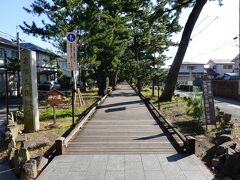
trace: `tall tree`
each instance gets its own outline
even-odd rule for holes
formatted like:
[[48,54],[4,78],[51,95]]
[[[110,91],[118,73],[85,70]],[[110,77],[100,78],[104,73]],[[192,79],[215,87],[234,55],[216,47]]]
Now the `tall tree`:
[[177,83],[177,79],[180,67],[184,58],[189,42],[194,26],[203,8],[207,1],[208,0],[196,0],[195,4],[189,16],[183,31],[181,41],[180,41],[178,49],[172,64],[168,74],[164,90],[160,97],[159,101],[171,101],[171,99],[174,93],[175,88]]
[[[161,1],[157,9],[157,13],[153,13],[154,8],[151,0],[117,0],[83,0],[79,1],[75,0],[55,0],[50,2],[46,0],[35,0],[31,5],[29,9],[25,8],[27,12],[35,14],[39,16],[45,15],[49,18],[50,22],[42,21],[42,26],[38,25],[34,22],[30,25],[25,22],[21,27],[23,31],[37,36],[39,35],[44,39],[49,39],[58,42],[61,49],[65,51],[66,39],[66,32],[76,30],[80,46],[78,48],[78,61],[84,62],[88,68],[91,68],[95,75],[99,89],[99,95],[105,95],[107,88],[107,80],[110,75],[113,86],[116,82],[117,76],[126,64],[132,68],[130,73],[133,78],[137,80],[138,89],[141,90],[142,80],[148,80],[151,76],[151,66],[154,58],[154,54],[158,53],[161,60],[155,62],[162,62],[165,58],[161,55],[171,43],[170,38],[172,32],[179,30],[178,19],[172,12],[162,13],[168,0]],[[158,16],[157,21],[151,21],[153,19]]]
[[27,12],[39,15],[45,14],[50,19],[50,23],[43,22],[43,27],[38,26],[33,22],[31,26],[24,22],[24,26],[20,26],[26,33],[30,33],[34,35],[39,35],[44,39],[50,39],[57,40],[62,45],[64,45],[66,32],[76,30],[79,41],[84,48],[79,50],[81,54],[84,49],[85,56],[93,66],[98,84],[99,90],[99,95],[105,95],[107,88],[107,82],[108,70],[111,67],[115,67],[119,57],[123,54],[128,42],[125,37],[127,32],[125,25],[124,17],[121,14],[119,8],[121,8],[121,3],[111,0],[107,1],[105,0],[95,1],[89,0],[75,1],[65,1],[57,0],[50,3],[45,0],[36,0],[31,5],[30,9],[25,8]]
[[[127,74],[132,76],[129,79],[133,80],[139,90],[141,90],[143,83],[147,84],[153,75],[153,64],[156,64],[160,68],[166,58],[162,54],[169,46],[173,44],[170,38],[172,33],[180,30],[180,26],[178,24],[177,18],[170,13],[165,13],[162,17],[155,18],[154,7],[151,1],[131,0],[133,1],[128,0],[126,4],[127,6],[123,9],[129,17],[128,25],[131,30],[131,45],[128,50],[130,50],[126,53],[128,56],[127,60],[133,60],[130,62],[128,62],[125,70]],[[158,11],[163,11],[164,4],[158,6]],[[156,54],[158,54],[159,58],[155,57]],[[129,65],[131,70],[129,73]]]
[[[162,101],[171,101],[172,96],[173,96],[177,81],[178,73],[186,52],[192,32],[196,22],[203,8],[207,2],[207,0],[181,0],[177,1],[173,0],[165,0],[161,1],[156,1],[160,4],[156,7],[155,13],[153,14],[150,22],[154,22],[154,20],[158,18],[163,16],[166,13],[171,13],[178,18],[182,11],[182,9],[186,8],[193,7],[192,11],[189,16],[184,28],[180,42],[178,46],[178,49],[168,74],[164,90],[159,100]],[[221,6],[223,0],[217,0]],[[162,10],[161,6],[165,6],[164,10]]]

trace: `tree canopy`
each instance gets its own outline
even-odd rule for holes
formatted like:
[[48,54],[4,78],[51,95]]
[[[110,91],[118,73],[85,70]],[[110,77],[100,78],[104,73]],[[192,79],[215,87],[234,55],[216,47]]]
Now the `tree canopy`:
[[[118,77],[129,80],[135,83],[140,90],[144,82],[147,83],[155,76],[161,74],[159,68],[167,58],[163,54],[170,46],[179,45],[179,51],[176,56],[168,75],[165,91],[162,95],[162,99],[167,100],[171,99],[171,93],[175,85],[178,72],[188,45],[190,35],[201,9],[208,0],[195,0],[156,0],[156,4],[149,0],[50,0],[36,0],[28,7],[24,8],[27,12],[42,17],[47,17],[49,21],[42,20],[42,24],[24,22],[21,27],[24,32],[38,36],[45,40],[52,40],[64,53],[66,50],[66,33],[69,31],[76,31],[78,39],[78,61],[84,69],[94,75],[99,88],[99,94],[102,95],[106,93],[109,78],[111,85],[115,85]],[[198,15],[193,13],[194,18],[186,24],[184,31],[189,33],[183,35],[182,41],[178,44],[171,41],[171,37],[174,32],[178,32],[182,29],[178,22],[182,10],[188,7],[194,7],[193,10],[198,10]]]

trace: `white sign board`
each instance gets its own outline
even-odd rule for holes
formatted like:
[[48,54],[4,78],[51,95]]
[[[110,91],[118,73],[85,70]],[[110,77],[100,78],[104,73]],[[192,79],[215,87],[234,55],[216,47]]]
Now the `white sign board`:
[[77,63],[77,56],[76,39],[76,33],[74,32],[68,32],[67,35],[67,65],[68,69],[72,71],[76,71],[78,70]]
[[189,81],[186,83],[190,86],[193,86],[193,81]]

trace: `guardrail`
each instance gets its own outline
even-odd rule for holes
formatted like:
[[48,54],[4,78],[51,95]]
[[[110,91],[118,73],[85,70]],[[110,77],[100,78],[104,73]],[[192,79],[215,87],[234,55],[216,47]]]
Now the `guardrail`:
[[179,132],[177,128],[172,125],[172,123],[168,121],[160,111],[150,102],[150,98],[145,98],[147,97],[143,96],[141,92],[140,92],[134,87],[129,83],[130,85],[133,89],[145,103],[149,110],[151,110],[155,116],[164,126],[167,130],[171,129],[181,140],[182,141],[184,146],[182,147],[185,152],[189,154],[194,154],[195,152],[195,138],[191,136],[185,136],[180,132]]

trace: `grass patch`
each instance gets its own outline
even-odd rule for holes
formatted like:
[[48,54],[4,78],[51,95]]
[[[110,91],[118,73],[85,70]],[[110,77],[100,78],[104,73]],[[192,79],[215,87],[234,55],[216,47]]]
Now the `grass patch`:
[[192,120],[190,121],[181,121],[173,122],[173,126],[174,124],[179,130],[181,132],[184,134],[193,135],[198,135],[205,134],[205,130],[201,124],[197,121],[196,120]]
[[72,124],[72,118],[70,117],[66,118],[61,118],[57,120],[57,124],[60,126],[57,128],[52,128],[48,125],[52,123],[52,121],[48,121],[50,120],[40,122],[40,130],[37,132],[31,133],[27,133],[26,135],[28,140],[32,140],[34,139],[46,137],[50,140],[51,144],[50,146],[46,146],[35,150],[31,150],[29,151],[31,156],[40,155],[44,154],[51,146],[55,141],[56,139],[64,134],[66,130],[70,128]]
[[[40,129],[38,132],[30,133],[26,133],[27,139],[30,140],[36,139],[38,138],[45,137],[49,139],[51,143],[49,146],[46,146],[35,150],[31,150],[30,153],[31,156],[40,155],[42,155],[49,150],[49,149],[54,143],[57,138],[61,136],[70,128],[72,124],[72,120],[71,99],[70,97],[67,97],[64,105],[55,108],[56,116],[56,122],[59,126],[57,128],[53,128],[49,125],[53,123],[53,108],[49,106],[49,107],[44,106],[40,107]],[[96,89],[82,93],[83,98],[84,100],[84,104],[80,106],[78,103],[78,97],[76,98],[75,111],[75,116],[76,116],[81,113],[89,107],[98,100],[101,98],[97,95],[97,89]],[[19,124],[19,129],[23,130],[24,129],[24,125],[23,124]],[[77,120],[77,116],[75,120],[76,122]]]
[[[71,117],[72,113],[72,109],[68,107],[56,107],[55,110],[57,120],[59,118]],[[38,112],[40,112],[40,121],[44,121],[46,120],[53,119],[53,108],[51,107],[49,107],[45,109],[42,109]],[[75,110],[75,114],[78,114],[84,111],[84,108],[76,108]]]

